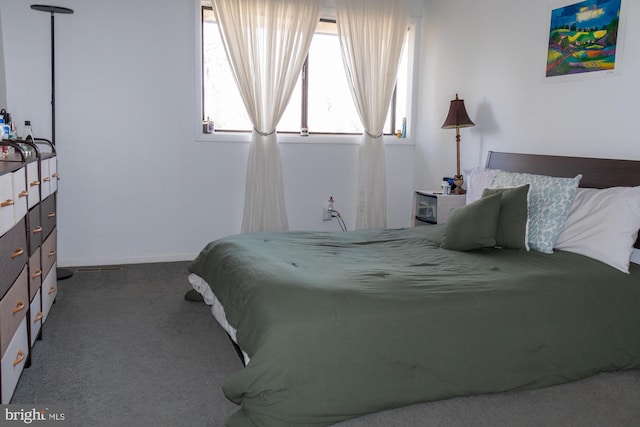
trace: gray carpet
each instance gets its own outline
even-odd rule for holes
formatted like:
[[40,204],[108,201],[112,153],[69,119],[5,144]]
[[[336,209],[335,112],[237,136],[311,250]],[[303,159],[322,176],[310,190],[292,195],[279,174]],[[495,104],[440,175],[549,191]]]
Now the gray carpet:
[[[224,397],[221,387],[226,377],[242,366],[227,338],[204,304],[184,301],[184,293],[191,288],[187,281],[187,263],[126,265],[121,268],[73,269],[74,277],[60,282],[57,300],[43,329],[43,340],[36,342],[31,367],[25,370],[17,387],[12,403],[62,404],[67,406],[72,426],[223,426],[225,420],[238,408]],[[545,389],[469,397],[415,405],[365,416],[338,424],[342,427],[371,426],[487,427],[592,426],[630,427],[640,425],[640,371],[596,375],[588,379]]]
[[35,344],[31,367],[24,371],[11,403],[67,404],[73,426],[220,426],[237,408],[222,395],[221,386],[227,375],[242,366],[223,331],[218,326],[205,304],[185,301],[183,295],[190,287],[187,281],[187,263],[124,265],[121,270],[78,271],[69,279],[58,282],[59,292],[43,330],[43,339]]

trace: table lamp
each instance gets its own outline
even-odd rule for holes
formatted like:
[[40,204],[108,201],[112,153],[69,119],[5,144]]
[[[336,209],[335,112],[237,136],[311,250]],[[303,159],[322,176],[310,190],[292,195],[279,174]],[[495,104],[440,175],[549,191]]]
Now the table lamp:
[[465,109],[464,100],[460,99],[456,93],[456,98],[450,102],[450,107],[447,118],[442,126],[443,129],[456,129],[457,170],[454,179],[454,183],[456,187],[454,191],[455,194],[463,194],[466,192],[462,189],[463,181],[463,177],[460,170],[460,133],[459,129],[465,127],[470,127],[475,125],[469,117]]

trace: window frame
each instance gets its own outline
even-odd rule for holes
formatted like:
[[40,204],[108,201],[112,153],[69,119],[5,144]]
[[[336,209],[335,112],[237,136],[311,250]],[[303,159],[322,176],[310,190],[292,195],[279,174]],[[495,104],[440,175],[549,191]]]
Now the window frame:
[[[195,140],[199,142],[251,142],[251,130],[217,130],[213,133],[203,133],[204,108],[203,59],[203,8],[211,8],[206,1],[194,0],[195,6],[195,87],[196,91],[195,102]],[[407,118],[407,138],[399,138],[393,133],[386,133],[391,130],[386,128],[383,136],[385,143],[391,143],[414,144],[414,139],[416,127],[413,119],[417,106],[417,98],[416,98],[419,43],[420,37],[420,27],[418,19],[412,18],[410,25],[410,35],[406,46],[408,57],[407,77],[408,89],[406,104]],[[301,136],[299,132],[285,131],[278,131],[278,141],[284,143],[321,143],[360,144],[363,133],[344,133],[310,132],[308,136]],[[325,8],[321,16],[321,20],[332,22],[336,21],[334,10]],[[394,89],[392,102],[396,103],[396,90]],[[390,123],[395,123],[395,117],[392,116]],[[302,103],[305,96],[303,90]],[[303,78],[303,87],[306,82]],[[391,110],[395,113],[395,108]]]

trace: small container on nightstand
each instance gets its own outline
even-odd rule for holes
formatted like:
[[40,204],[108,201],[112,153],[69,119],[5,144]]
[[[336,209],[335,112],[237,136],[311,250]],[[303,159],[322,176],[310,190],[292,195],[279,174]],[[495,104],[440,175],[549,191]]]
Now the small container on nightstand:
[[437,191],[416,191],[414,195],[413,226],[429,224],[439,224],[446,223],[452,209],[465,205],[466,201],[466,195],[447,194]]

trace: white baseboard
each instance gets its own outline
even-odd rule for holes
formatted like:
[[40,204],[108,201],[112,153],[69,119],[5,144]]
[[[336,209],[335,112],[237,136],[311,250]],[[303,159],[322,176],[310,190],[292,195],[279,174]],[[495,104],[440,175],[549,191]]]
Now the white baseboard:
[[61,257],[58,261],[58,267],[72,267],[95,266],[115,265],[136,264],[185,261],[192,261],[197,257],[198,252],[193,253],[175,254],[142,256],[121,258],[122,257],[93,257],[65,258]]

